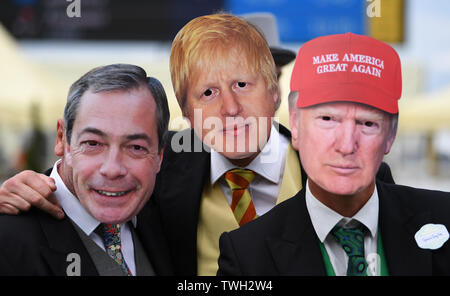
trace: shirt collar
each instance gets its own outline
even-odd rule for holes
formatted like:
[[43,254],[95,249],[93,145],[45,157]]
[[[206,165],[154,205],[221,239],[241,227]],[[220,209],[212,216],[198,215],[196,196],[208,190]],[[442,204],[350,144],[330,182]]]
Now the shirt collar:
[[[281,175],[281,169],[283,169],[284,162],[279,158],[283,156],[282,152],[283,148],[280,146],[289,144],[289,140],[283,141],[279,131],[272,125],[269,139],[263,149],[258,155],[246,168],[256,172],[257,174],[274,183],[278,183]],[[224,174],[228,171],[237,167],[230,162],[227,158],[213,149],[211,149],[211,171],[210,180],[212,185]]]
[[[77,197],[72,194],[67,187],[60,176],[58,171],[58,167],[62,160],[58,160],[54,165],[50,177],[55,180],[56,190],[53,194],[56,198],[62,207],[67,216],[88,236],[102,223],[90,215],[87,211],[82,205]],[[136,227],[137,220],[134,216],[131,221],[132,221],[134,227]]]
[[372,195],[366,203],[354,216],[349,218],[343,216],[331,209],[315,198],[309,189],[308,180],[306,186],[306,191],[305,195],[307,208],[314,228],[319,240],[323,243],[330,232],[336,225],[343,226],[347,226],[351,227],[355,222],[355,220],[364,225],[370,231],[370,235],[374,238],[377,232],[379,206],[377,189],[376,186]]

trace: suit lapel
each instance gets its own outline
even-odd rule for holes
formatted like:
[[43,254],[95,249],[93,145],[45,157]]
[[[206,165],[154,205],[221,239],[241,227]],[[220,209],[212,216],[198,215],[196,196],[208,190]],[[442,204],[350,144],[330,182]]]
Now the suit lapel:
[[267,238],[266,242],[271,253],[276,266],[280,275],[326,275],[322,256],[320,250],[319,241],[313,227],[306,207],[305,196],[305,190],[303,189],[293,198],[296,202],[290,205],[289,215],[286,219],[286,226],[280,236]]
[[57,220],[49,216],[45,213],[39,211],[38,218],[40,224],[48,243],[48,246],[41,246],[41,251],[43,255],[48,263],[51,270],[54,275],[65,276],[67,275],[67,270],[70,264],[78,260],[77,254],[78,255],[81,268],[81,276],[88,276],[99,275],[90,257],[79,236],[76,232],[67,217],[62,220]]
[[138,216],[137,231],[138,236],[155,271],[156,275],[173,275],[173,265],[170,256],[166,238],[161,227],[161,223],[160,214],[155,205],[151,203],[148,203]]
[[[415,233],[425,224],[429,222],[430,213],[426,211],[416,213],[408,207],[407,198],[400,196],[396,192],[392,192],[383,182],[377,182],[377,186],[380,204],[379,223],[388,269],[390,275],[431,275],[432,271],[432,259],[430,251],[419,248],[414,238]],[[402,203],[402,200],[407,201]]]
[[158,192],[159,198],[165,201],[160,204],[164,229],[168,234],[167,236],[170,243],[171,252],[177,269],[177,274],[190,275],[197,275],[197,228],[199,217],[200,204],[204,183],[209,179],[210,165],[210,153],[202,149],[198,151],[203,145],[200,139],[195,135],[194,131],[191,129],[178,132],[173,136],[178,138],[177,143],[181,139],[186,140],[191,139],[191,152],[176,152],[169,150],[164,160],[165,164],[159,175],[160,188]]

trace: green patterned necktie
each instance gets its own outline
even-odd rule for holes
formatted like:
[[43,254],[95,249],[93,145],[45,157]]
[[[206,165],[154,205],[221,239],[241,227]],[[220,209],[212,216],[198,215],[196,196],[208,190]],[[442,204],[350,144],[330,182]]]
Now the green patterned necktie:
[[344,228],[336,226],[333,229],[331,233],[336,240],[341,246],[349,257],[348,262],[347,272],[347,276],[363,276],[367,275],[367,263],[365,259],[364,250],[364,231],[362,227],[356,228]]

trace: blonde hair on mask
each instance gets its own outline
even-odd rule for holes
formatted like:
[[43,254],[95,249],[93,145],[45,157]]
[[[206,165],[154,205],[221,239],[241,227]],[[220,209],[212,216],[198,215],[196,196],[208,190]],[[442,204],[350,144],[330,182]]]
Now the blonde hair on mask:
[[[181,29],[173,40],[170,58],[170,68],[172,83],[176,97],[181,108],[184,113],[189,86],[196,82],[201,72],[210,70],[219,71],[225,67],[233,55],[242,59],[243,65],[255,73],[261,74],[266,83],[269,91],[279,91],[278,86],[274,61],[268,45],[264,37],[256,28],[240,18],[226,13],[220,13],[194,18]],[[280,106],[278,101],[276,107]]]

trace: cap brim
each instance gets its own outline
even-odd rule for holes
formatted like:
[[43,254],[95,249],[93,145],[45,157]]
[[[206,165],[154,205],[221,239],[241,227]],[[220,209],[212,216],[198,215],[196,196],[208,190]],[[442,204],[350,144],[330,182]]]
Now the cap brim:
[[270,47],[270,49],[276,65],[281,66],[283,66],[289,63],[295,59],[296,55],[296,53],[290,50],[279,48],[274,47]]
[[300,90],[297,103],[297,107],[307,107],[323,103],[336,102],[342,101],[343,102],[355,102],[371,106],[383,111],[393,114],[398,113],[398,100],[387,94],[381,90],[362,85],[348,84],[335,84],[337,85],[326,84],[324,87],[311,90]]

